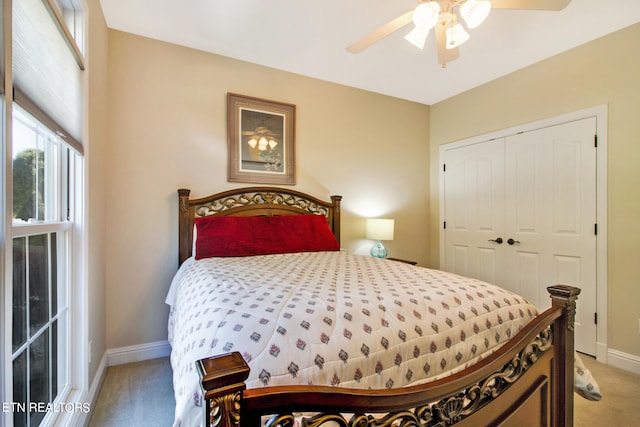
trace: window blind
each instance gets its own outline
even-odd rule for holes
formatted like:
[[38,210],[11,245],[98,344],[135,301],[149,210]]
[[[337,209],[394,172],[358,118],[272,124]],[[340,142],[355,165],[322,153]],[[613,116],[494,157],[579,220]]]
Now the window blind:
[[13,62],[12,67],[14,90],[14,101],[57,134],[76,151],[82,153],[83,105],[82,80],[82,68],[46,4],[41,0],[20,0],[13,2]]

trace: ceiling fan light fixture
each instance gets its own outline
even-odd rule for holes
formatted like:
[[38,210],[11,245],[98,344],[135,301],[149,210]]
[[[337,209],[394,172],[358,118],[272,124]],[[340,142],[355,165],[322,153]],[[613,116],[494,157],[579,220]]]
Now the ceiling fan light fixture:
[[[561,11],[573,0],[414,0],[419,4],[413,9],[405,12],[384,24],[369,34],[347,47],[347,51],[351,53],[358,53],[384,38],[413,22],[415,27],[404,38],[419,48],[423,48],[429,32],[417,28],[434,28],[435,44],[437,51],[438,63],[444,67],[447,63],[456,59],[460,56],[458,47],[471,37],[465,29],[470,30],[482,24],[492,9],[505,9]],[[464,27],[459,24],[463,20]]]
[[422,27],[414,26],[411,32],[408,33],[404,38],[418,48],[423,49],[427,38],[429,34],[430,30],[428,27]]
[[458,23],[453,26],[447,28],[445,32],[446,36],[446,49],[452,49],[458,47],[469,39],[470,35],[466,32],[461,24]]
[[266,137],[263,136],[259,138],[257,150],[264,151],[268,148],[268,141]]
[[415,9],[413,13],[413,22],[416,27],[425,27],[429,29],[434,27],[438,21],[440,10],[440,6],[438,2],[434,1],[432,1],[425,3],[420,3]]
[[487,17],[491,9],[491,2],[488,0],[468,0],[460,6],[460,14],[466,23],[468,28],[472,29],[478,27]]

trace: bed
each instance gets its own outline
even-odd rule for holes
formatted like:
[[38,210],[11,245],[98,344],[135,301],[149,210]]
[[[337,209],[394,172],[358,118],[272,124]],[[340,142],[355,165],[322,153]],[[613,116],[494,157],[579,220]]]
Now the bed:
[[[540,314],[520,296],[479,281],[390,260],[350,254],[340,250],[340,195],[326,201],[289,189],[251,186],[200,198],[190,198],[190,190],[179,189],[179,268],[166,301],[171,307],[169,327],[177,406],[174,426],[321,426],[477,426],[500,425],[536,426],[571,426],[573,422],[574,356],[574,314],[579,289],[559,284],[548,288],[553,306]],[[294,287],[290,280],[302,283]]]

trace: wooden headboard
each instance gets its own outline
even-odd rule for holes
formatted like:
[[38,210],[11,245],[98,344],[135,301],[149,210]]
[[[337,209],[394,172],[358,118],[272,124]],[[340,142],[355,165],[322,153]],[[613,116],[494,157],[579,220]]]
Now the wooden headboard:
[[336,239],[340,244],[340,208],[341,196],[331,196],[331,202],[324,201],[304,193],[283,188],[269,187],[244,187],[195,199],[190,199],[190,189],[178,189],[179,201],[179,266],[192,255],[194,218],[209,216],[262,216],[314,214],[324,215]]

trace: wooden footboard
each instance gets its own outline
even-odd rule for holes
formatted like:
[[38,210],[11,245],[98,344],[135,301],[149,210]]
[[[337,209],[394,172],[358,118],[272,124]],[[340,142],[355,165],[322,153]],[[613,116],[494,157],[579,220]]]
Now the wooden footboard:
[[206,426],[258,426],[265,417],[270,417],[267,426],[293,426],[295,415],[304,414],[303,426],[317,426],[330,421],[340,426],[475,426],[503,425],[508,426],[573,426],[574,321],[576,301],[580,289],[559,284],[548,288],[553,306],[537,317],[498,351],[475,365],[447,378],[412,387],[384,390],[364,390],[319,386],[281,386],[247,389],[244,383],[249,374],[249,368],[238,352],[199,360],[197,365],[206,402],[204,415]]

